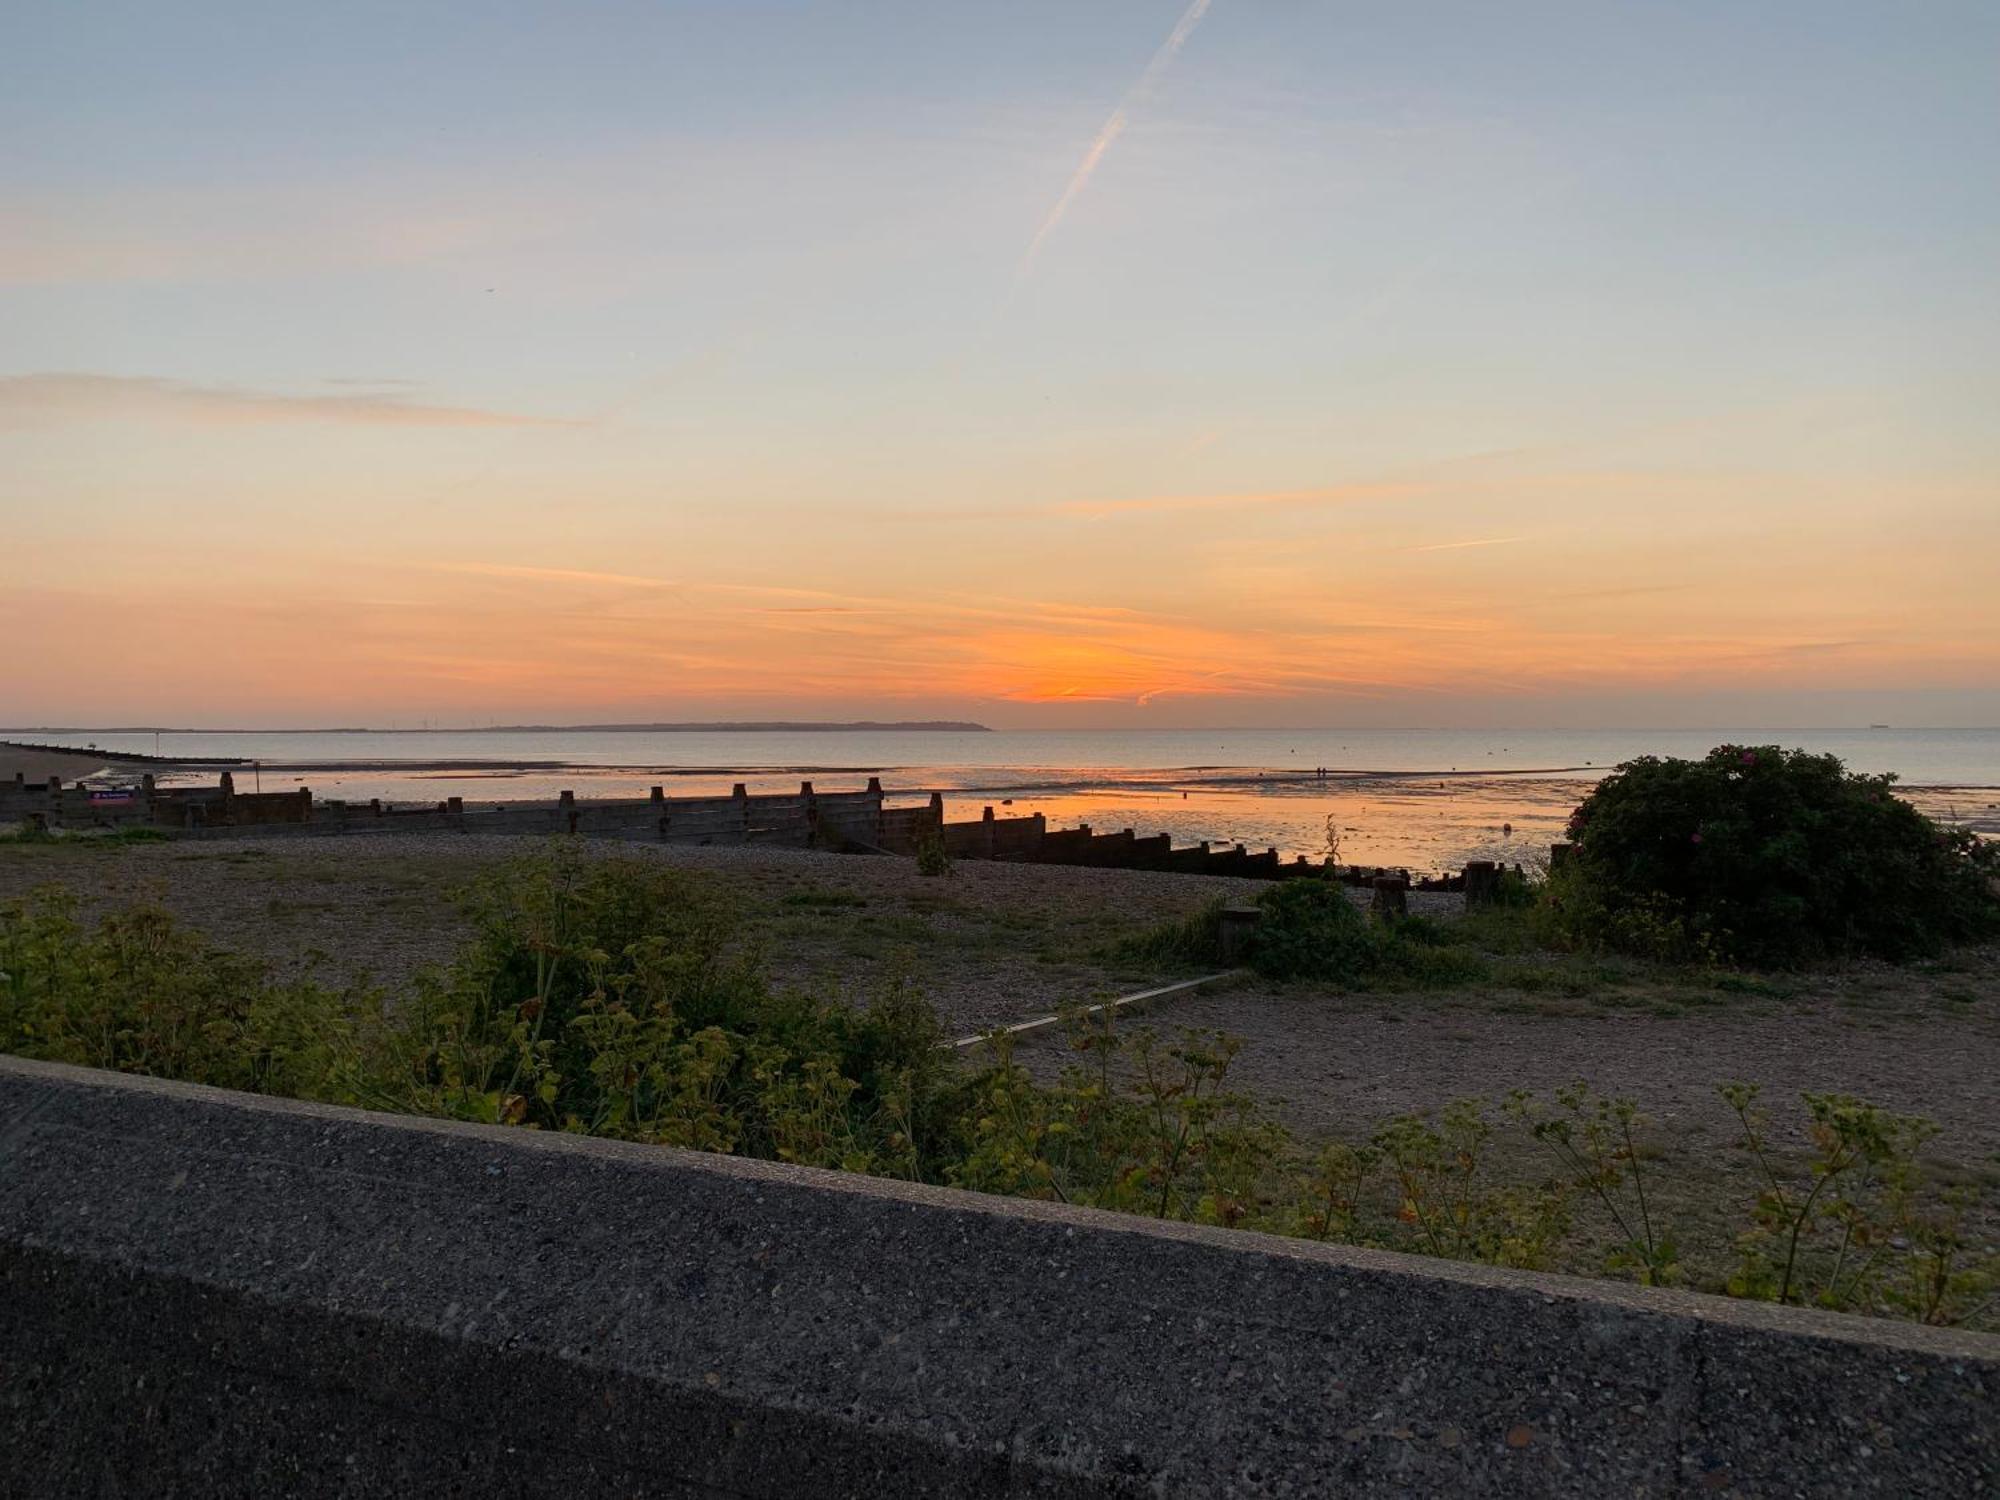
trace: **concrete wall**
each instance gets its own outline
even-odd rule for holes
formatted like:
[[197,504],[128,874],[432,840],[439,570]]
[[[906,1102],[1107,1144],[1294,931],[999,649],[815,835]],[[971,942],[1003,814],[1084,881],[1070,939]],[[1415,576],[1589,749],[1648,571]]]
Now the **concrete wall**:
[[2000,1339],[1370,1253],[661,1149],[364,1115],[0,1058],[0,1494],[938,1495],[1971,1496],[1999,1482]]

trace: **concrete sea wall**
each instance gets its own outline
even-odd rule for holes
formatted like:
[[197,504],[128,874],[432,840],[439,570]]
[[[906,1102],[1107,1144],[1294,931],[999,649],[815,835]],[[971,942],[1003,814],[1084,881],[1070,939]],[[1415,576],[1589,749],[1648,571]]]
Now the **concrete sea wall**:
[[1996,1483],[2000,1339],[1231,1233],[663,1149],[386,1117],[0,1058],[0,1494],[43,1494],[1086,1495],[1974,1495]]

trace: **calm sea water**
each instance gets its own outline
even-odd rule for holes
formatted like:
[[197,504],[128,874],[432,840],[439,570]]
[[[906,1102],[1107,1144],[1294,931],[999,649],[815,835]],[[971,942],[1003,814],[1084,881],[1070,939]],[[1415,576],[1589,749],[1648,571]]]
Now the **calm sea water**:
[[319,796],[431,803],[451,794],[488,802],[551,797],[565,786],[584,796],[639,796],[656,783],[673,795],[706,795],[744,781],[755,791],[792,788],[803,778],[832,791],[878,774],[893,794],[945,793],[951,817],[1042,812],[1055,824],[1123,828],[1319,855],[1333,847],[1344,860],[1442,869],[1472,856],[1530,860],[1543,851],[1592,777],[1639,754],[1699,755],[1718,743],[1778,744],[1835,753],[1856,770],[1897,773],[1926,810],[1991,832],[2000,825],[2000,729],[1734,730],[1168,730],[957,733],[909,732],[671,733],[550,731],[528,733],[386,732],[56,736],[5,730],[6,737],[180,756],[242,757],[262,763],[246,777],[274,790],[307,783]]

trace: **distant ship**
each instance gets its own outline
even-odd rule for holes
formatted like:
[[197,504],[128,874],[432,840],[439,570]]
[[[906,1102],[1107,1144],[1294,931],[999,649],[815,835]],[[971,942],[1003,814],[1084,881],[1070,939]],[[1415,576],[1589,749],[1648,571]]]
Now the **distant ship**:
[[1882,723],[1869,724],[1868,728],[1872,730],[1885,730],[1891,728],[1890,725]]

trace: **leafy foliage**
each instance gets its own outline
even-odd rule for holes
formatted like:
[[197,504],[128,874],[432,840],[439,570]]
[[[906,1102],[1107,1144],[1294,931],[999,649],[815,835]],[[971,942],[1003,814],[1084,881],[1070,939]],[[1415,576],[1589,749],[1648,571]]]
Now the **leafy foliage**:
[[894,983],[864,1012],[771,991],[750,955],[732,952],[730,916],[687,877],[638,861],[589,860],[561,846],[505,868],[473,894],[478,936],[453,965],[420,981],[404,1034],[415,1106],[427,1112],[913,1176],[943,1147],[938,1117],[949,1082],[933,1014],[905,983]]
[[1329,981],[1346,984],[1386,983],[1445,984],[1481,977],[1486,965],[1472,949],[1456,942],[1442,925],[1420,916],[1374,921],[1365,916],[1338,882],[1316,878],[1298,878],[1278,883],[1258,897],[1262,914],[1252,933],[1248,957],[1253,968],[1272,978]]
[[1661,959],[1713,959],[1782,966],[1853,953],[1903,960],[2000,930],[2000,849],[1966,832],[1944,829],[1892,794],[1893,777],[1850,774],[1836,757],[1774,747],[1721,746],[1699,761],[1645,757],[1623,764],[1588,795],[1570,820],[1573,853],[1549,879],[1547,918],[1556,937]]
[[918,833],[915,850],[916,864],[919,874],[928,877],[944,877],[952,874],[952,862],[941,831],[935,827],[927,826]]

